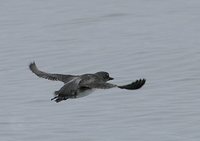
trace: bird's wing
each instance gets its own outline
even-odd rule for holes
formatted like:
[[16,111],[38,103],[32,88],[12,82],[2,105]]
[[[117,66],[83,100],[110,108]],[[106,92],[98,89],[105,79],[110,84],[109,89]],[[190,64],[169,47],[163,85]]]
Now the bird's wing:
[[115,87],[116,87],[118,86],[110,83],[98,82],[100,83],[97,82],[92,83],[84,84],[86,83],[81,84],[80,82],[80,87],[92,88],[103,89],[109,89]]
[[60,88],[60,90],[54,92],[54,96],[55,95],[51,100],[55,100],[57,103],[63,100],[66,100],[71,97],[76,98],[78,90],[79,90],[79,83],[81,79],[79,78],[74,78],[73,80],[69,81],[70,82],[64,84],[64,86]]
[[80,78],[77,78],[73,79],[74,80],[67,82],[69,83],[65,83],[63,87],[62,86],[58,92],[57,90],[57,93],[65,95],[67,95],[77,91],[79,88],[79,86]]
[[138,79],[140,80],[136,80],[136,81],[131,83],[131,84],[124,85],[122,86],[118,86],[118,88],[131,90],[135,90],[140,88],[145,84],[146,80],[147,79]]
[[36,62],[34,62],[30,64],[29,67],[31,71],[39,77],[51,80],[57,81],[61,81],[65,83],[66,83],[74,79],[75,78],[79,77],[78,76],[70,75],[57,74],[53,74],[45,72],[42,71],[38,69],[35,63]]
[[141,88],[145,83],[147,81],[144,79],[139,79],[141,80],[136,80],[136,81],[126,85],[120,86],[114,85],[116,84],[107,83],[99,82],[101,83],[96,82],[85,84],[87,83],[83,83],[81,84],[80,82],[82,88],[83,87],[94,88],[103,89],[107,89],[117,87],[121,89],[134,90]]

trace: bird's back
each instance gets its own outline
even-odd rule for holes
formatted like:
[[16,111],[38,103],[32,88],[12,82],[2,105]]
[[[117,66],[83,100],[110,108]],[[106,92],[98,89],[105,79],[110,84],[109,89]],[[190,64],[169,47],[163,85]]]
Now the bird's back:
[[80,81],[79,85],[84,87],[84,85],[89,85],[95,83],[104,83],[105,81],[98,76],[94,74],[85,74],[80,76],[81,81]]

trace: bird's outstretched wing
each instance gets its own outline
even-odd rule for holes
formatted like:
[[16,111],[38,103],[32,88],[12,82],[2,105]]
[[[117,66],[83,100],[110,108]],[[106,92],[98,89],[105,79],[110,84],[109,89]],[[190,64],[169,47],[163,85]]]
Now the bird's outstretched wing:
[[136,81],[131,83],[131,84],[124,85],[122,86],[118,86],[114,84],[108,83],[101,83],[103,82],[99,83],[97,82],[86,84],[83,83],[81,86],[82,87],[94,88],[101,89],[108,89],[112,88],[117,87],[121,89],[134,90],[141,88],[145,83],[147,81],[144,79],[138,79],[140,80],[136,80]]
[[79,85],[78,85],[80,81],[80,78],[75,78],[77,79],[73,79],[73,81],[69,81],[71,82],[65,84],[64,86],[60,88],[60,90],[54,92],[55,97],[54,97],[50,100],[55,100],[57,103],[63,100],[67,100],[69,98],[76,98],[78,89],[79,89]]
[[84,84],[80,84],[80,87],[90,88],[93,89],[91,88],[102,89],[108,89],[113,88],[118,86],[110,83],[106,83],[100,82],[101,83],[96,83]]
[[30,63],[29,67],[31,71],[39,77],[51,80],[57,81],[61,81],[65,83],[66,83],[72,80],[77,77],[79,76],[69,75],[57,74],[53,74],[45,72],[42,71],[38,69],[35,63],[36,62],[31,62],[33,63]]
[[138,79],[140,80],[136,80],[136,81],[131,83],[131,84],[124,85],[122,86],[118,86],[118,88],[131,90],[135,90],[140,88],[145,84],[146,80],[147,79]]

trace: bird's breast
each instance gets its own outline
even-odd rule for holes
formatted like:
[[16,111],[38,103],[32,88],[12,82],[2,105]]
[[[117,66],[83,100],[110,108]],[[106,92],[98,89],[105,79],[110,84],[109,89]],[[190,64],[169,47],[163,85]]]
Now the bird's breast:
[[77,98],[83,97],[88,95],[92,93],[94,90],[95,89],[81,89],[79,90],[78,91],[76,97]]

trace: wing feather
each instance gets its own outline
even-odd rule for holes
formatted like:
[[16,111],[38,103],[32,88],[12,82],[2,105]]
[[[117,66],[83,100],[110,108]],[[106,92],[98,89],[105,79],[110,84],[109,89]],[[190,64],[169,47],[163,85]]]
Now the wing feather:
[[84,84],[80,86],[83,87],[92,88],[103,89],[108,89],[113,88],[118,86],[110,83],[106,83],[100,82],[102,83],[96,83]]
[[70,75],[57,74],[53,74],[45,72],[44,72],[38,69],[35,63],[36,62],[31,62],[33,63],[30,63],[29,67],[32,72],[39,77],[44,78],[50,80],[58,81],[62,81],[62,82],[66,83],[70,81],[76,77],[78,76]]
[[122,86],[118,86],[118,88],[130,90],[135,90],[140,88],[145,84],[146,80],[147,79],[138,79],[140,80],[136,80],[136,81],[131,83],[131,84],[124,85]]

